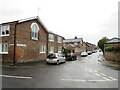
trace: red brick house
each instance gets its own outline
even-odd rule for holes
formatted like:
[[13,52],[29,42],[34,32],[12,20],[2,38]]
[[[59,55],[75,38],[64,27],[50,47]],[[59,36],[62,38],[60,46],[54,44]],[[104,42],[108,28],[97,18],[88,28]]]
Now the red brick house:
[[63,43],[64,37],[61,36],[54,33],[50,31],[48,33],[48,51],[49,55],[51,53],[62,53]]
[[[49,33],[39,18],[40,17],[32,17],[34,18],[30,18],[16,21],[4,23],[0,24],[0,35],[1,39],[0,46],[0,55],[2,55],[2,61],[5,62],[23,62],[36,61],[45,60],[47,56],[49,53],[49,47],[50,43],[48,43],[49,36]],[[56,43],[53,45],[56,45],[58,47],[62,47],[62,43],[60,44]],[[55,35],[56,37],[60,35]],[[56,47],[55,50],[56,52]]]
[[86,51],[92,51],[96,49],[96,45],[86,42]]
[[70,49],[69,50],[77,55],[80,55],[82,53],[80,52],[86,51],[86,46],[84,46],[85,44],[84,45],[83,40],[84,39],[80,38],[75,37],[74,39],[67,39],[63,40],[64,46],[64,48]]

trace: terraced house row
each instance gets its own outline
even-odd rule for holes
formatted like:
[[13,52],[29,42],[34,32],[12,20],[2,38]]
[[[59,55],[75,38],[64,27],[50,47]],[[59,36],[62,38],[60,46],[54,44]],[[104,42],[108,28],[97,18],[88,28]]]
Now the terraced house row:
[[62,53],[63,43],[64,37],[63,37],[52,32],[48,31],[41,21],[39,17],[31,17],[33,18],[22,19],[24,20],[19,20],[11,22],[4,23],[0,24],[0,35],[1,39],[0,44],[0,55],[2,55],[2,58],[1,58],[3,62],[23,62],[36,61],[45,60],[48,54],[51,53]]

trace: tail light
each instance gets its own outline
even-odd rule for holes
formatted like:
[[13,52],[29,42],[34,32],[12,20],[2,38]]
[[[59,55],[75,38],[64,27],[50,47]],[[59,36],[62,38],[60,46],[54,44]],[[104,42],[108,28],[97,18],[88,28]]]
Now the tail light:
[[57,57],[54,57],[55,60]]

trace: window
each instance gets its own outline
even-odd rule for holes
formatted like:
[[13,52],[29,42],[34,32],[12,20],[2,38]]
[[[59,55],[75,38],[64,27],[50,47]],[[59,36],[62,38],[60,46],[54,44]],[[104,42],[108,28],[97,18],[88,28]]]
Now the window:
[[0,54],[8,54],[8,44],[0,44]]
[[38,40],[38,36],[39,26],[38,27],[37,23],[32,23],[31,26],[31,36],[33,40]]
[[74,45],[78,45],[78,43],[74,43]]
[[46,46],[40,46],[40,53],[46,53]]
[[9,36],[10,32],[10,25],[4,25],[6,26],[1,26],[0,29],[0,35],[3,36]]
[[49,53],[54,53],[54,47],[52,45],[49,49]]
[[61,43],[62,42],[62,38],[58,36],[57,39],[58,37],[58,42]]
[[58,53],[61,53],[62,48],[60,47],[58,47]]
[[54,35],[53,34],[49,34],[49,41],[53,41],[54,43]]

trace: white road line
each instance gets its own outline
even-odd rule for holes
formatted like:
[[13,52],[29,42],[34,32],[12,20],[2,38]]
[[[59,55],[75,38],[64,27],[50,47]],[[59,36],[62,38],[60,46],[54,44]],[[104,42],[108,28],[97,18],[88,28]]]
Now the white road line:
[[26,77],[20,76],[16,76],[4,75],[0,75],[2,77],[8,77],[12,78],[25,79],[32,79],[32,77]]
[[100,73],[101,75],[106,76],[108,76],[102,73]]
[[[111,80],[114,81],[118,81],[118,80],[112,77],[106,75],[97,71],[87,67],[83,66],[78,66],[80,67],[87,71],[92,73],[100,77],[101,77],[106,80],[111,81]],[[88,68],[88,69],[87,70],[87,68]]]
[[101,77],[107,80],[111,80],[110,79],[106,77]]
[[106,81],[113,81],[111,80],[86,80],[74,79],[60,79],[63,81],[75,81],[86,82],[90,82],[97,81],[95,82]]
[[94,75],[101,76],[101,75],[97,73],[93,73],[96,74]]
[[107,77],[110,78],[112,80],[118,80],[112,77]]

